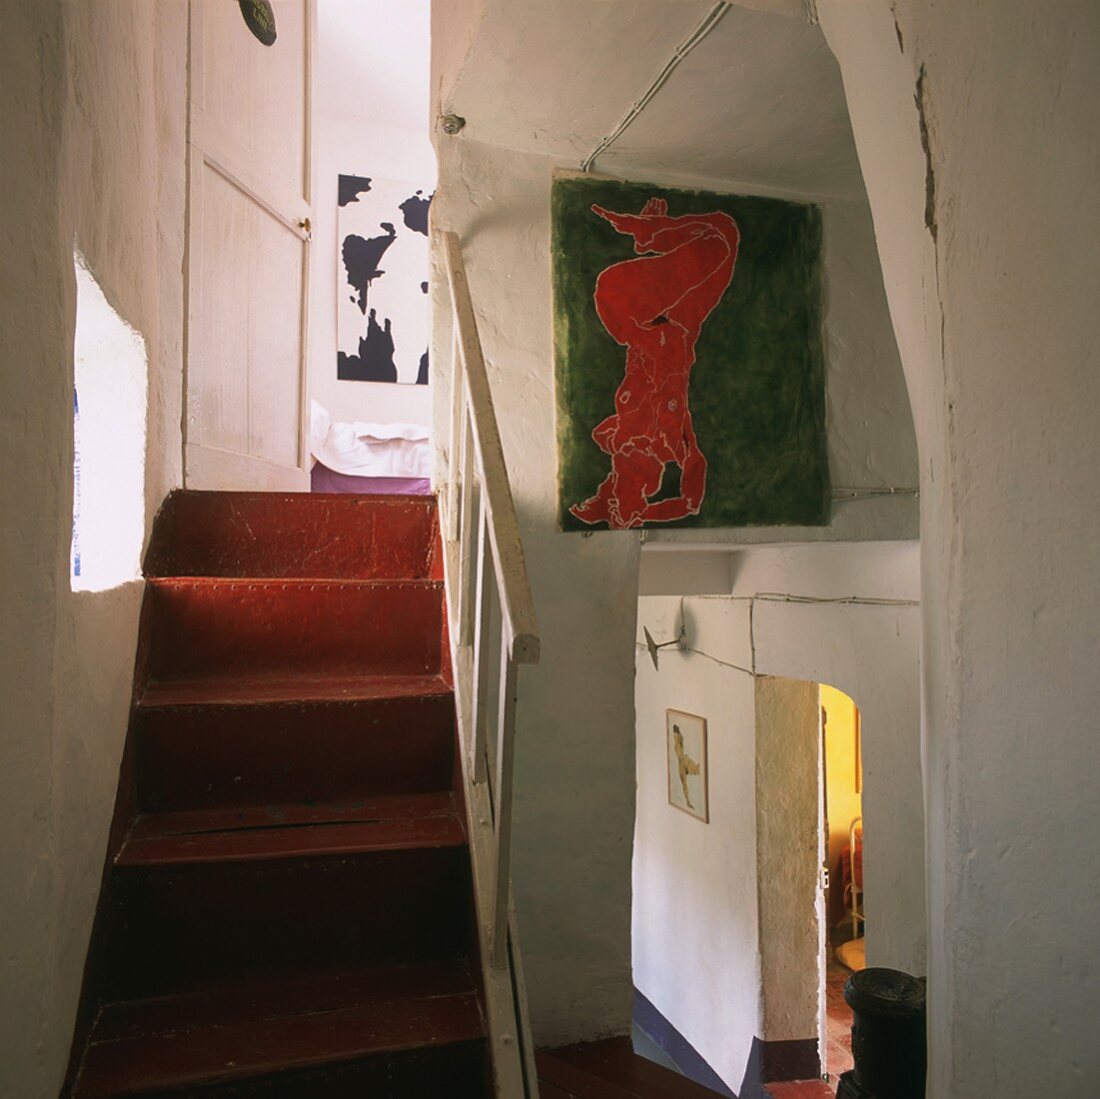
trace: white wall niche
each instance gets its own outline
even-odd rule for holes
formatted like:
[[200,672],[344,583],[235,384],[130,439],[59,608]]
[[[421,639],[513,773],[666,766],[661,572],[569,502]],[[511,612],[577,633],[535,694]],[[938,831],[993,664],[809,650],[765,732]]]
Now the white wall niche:
[[148,356],[144,339],[111,306],[80,252],[75,249],[74,264],[77,287],[77,311],[74,350],[74,386],[73,530],[70,557],[70,580],[72,591],[105,591],[139,578],[145,519],[144,495],[148,368]]

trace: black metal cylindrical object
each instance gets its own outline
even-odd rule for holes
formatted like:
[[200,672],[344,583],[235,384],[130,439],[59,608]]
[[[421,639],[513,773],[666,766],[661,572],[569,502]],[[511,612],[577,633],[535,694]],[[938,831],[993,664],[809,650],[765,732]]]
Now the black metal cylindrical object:
[[845,984],[844,997],[853,1012],[852,1045],[855,1067],[841,1076],[838,1099],[924,1099],[926,1076],[926,999],[925,980],[888,968],[867,968],[854,974]]

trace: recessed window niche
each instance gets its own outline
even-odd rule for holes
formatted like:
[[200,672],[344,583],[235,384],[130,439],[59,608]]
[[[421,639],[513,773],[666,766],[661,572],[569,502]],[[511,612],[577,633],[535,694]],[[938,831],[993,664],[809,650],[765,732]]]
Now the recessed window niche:
[[140,577],[140,556],[144,531],[144,469],[147,407],[147,354],[144,339],[112,308],[79,251],[73,252],[77,287],[77,311],[74,357],[75,372],[74,415],[73,518],[70,579],[73,591],[103,591]]

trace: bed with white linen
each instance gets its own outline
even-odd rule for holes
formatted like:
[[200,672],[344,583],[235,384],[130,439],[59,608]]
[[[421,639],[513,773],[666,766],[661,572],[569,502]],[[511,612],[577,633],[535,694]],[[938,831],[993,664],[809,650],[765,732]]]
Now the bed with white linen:
[[311,472],[311,491],[362,494],[430,494],[430,440],[428,427],[408,423],[334,422],[327,411],[314,400],[311,405],[310,444],[314,462]]

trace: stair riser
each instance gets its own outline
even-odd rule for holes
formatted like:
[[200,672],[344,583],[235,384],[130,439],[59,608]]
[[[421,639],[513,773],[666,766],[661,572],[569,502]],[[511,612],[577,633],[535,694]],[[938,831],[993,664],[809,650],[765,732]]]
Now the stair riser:
[[379,793],[403,794],[451,788],[454,753],[453,701],[445,695],[342,703],[253,706],[197,706],[138,712],[135,716],[137,782],[143,810],[163,811],[214,808],[244,804],[350,800]]
[[454,847],[228,864],[218,863],[152,868],[115,868],[106,942],[107,970],[112,979],[107,998],[119,999],[164,994],[263,971],[279,972],[309,967],[351,968],[357,965],[430,961],[462,955],[470,933],[470,879],[467,849]]
[[442,587],[429,583],[358,584],[274,582],[258,584],[209,580],[150,584],[153,629],[148,669],[154,679],[190,679],[206,675],[275,674],[340,674],[409,675],[437,673],[440,667]]
[[492,1095],[487,1049],[485,1041],[471,1041],[434,1048],[385,1054],[346,1064],[334,1064],[307,1071],[280,1074],[259,1079],[164,1091],[127,1093],[137,1099],[253,1099],[424,1099],[487,1099]]
[[423,578],[430,574],[435,526],[434,502],[430,499],[338,497],[298,494],[176,492],[169,497],[157,518],[145,564],[146,576],[317,577],[360,579]]

